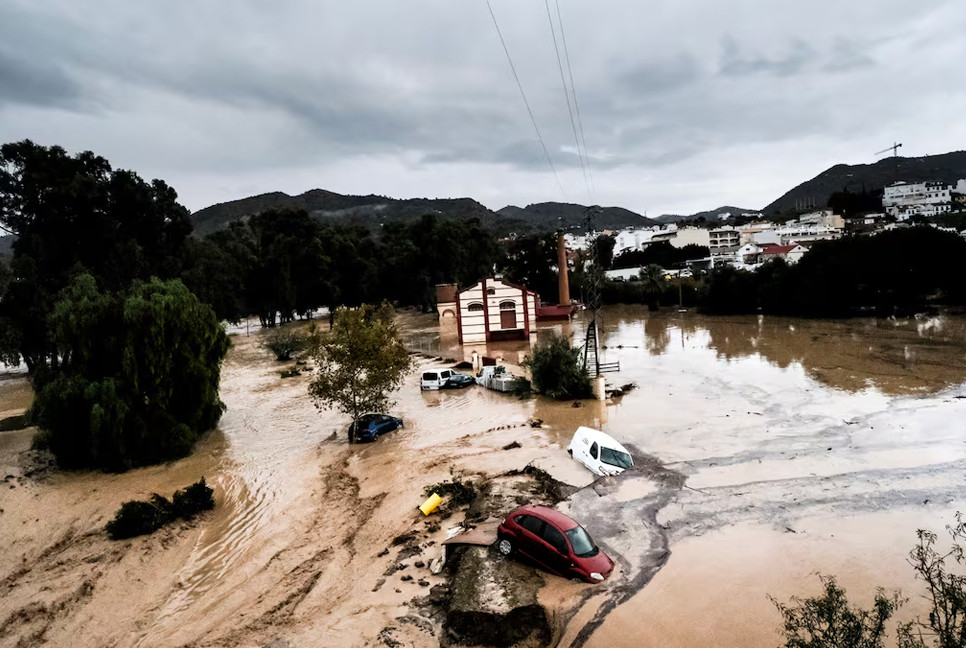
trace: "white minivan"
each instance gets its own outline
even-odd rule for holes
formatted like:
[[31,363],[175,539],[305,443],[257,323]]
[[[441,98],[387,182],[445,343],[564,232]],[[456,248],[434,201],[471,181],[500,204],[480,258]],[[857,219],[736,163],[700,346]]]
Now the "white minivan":
[[420,386],[422,390],[438,390],[443,388],[454,374],[454,371],[450,369],[433,368],[425,370],[422,374]]
[[568,452],[572,454],[573,458],[581,463],[595,474],[600,476],[621,474],[625,469],[633,467],[633,460],[628,450],[610,436],[598,430],[582,426],[577,429],[568,447]]

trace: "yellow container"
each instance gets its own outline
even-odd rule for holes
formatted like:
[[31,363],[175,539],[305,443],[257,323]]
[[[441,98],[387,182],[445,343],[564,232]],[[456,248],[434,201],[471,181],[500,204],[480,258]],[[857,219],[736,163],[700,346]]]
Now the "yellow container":
[[436,509],[442,501],[442,498],[437,493],[434,493],[418,508],[426,517]]

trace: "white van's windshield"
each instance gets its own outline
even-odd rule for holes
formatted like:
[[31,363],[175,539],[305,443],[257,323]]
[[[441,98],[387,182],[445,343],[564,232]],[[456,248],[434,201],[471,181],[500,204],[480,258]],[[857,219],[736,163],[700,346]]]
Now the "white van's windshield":
[[600,453],[600,459],[603,463],[622,468],[630,468],[633,464],[630,455],[622,451],[601,446]]

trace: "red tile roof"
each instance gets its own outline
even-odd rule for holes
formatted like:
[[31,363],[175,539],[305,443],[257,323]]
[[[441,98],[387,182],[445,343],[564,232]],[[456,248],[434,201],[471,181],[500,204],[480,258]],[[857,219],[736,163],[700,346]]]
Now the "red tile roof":
[[786,254],[796,247],[796,244],[786,245],[779,245],[769,244],[762,247],[762,254],[767,255],[779,255]]

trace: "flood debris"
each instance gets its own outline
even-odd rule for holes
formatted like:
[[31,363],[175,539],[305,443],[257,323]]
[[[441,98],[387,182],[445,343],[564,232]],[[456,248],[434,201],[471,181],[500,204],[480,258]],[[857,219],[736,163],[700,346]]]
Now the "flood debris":
[[521,445],[518,441],[514,441],[502,447],[503,450],[509,450],[516,449],[521,447]]
[[444,647],[466,645],[505,647],[515,645],[547,646],[552,635],[549,617],[545,609],[537,602],[537,594],[544,581],[533,570],[506,559],[494,558],[491,550],[483,547],[469,547],[463,552],[455,569],[449,593],[439,589],[434,598],[441,601],[446,613],[440,644]]

